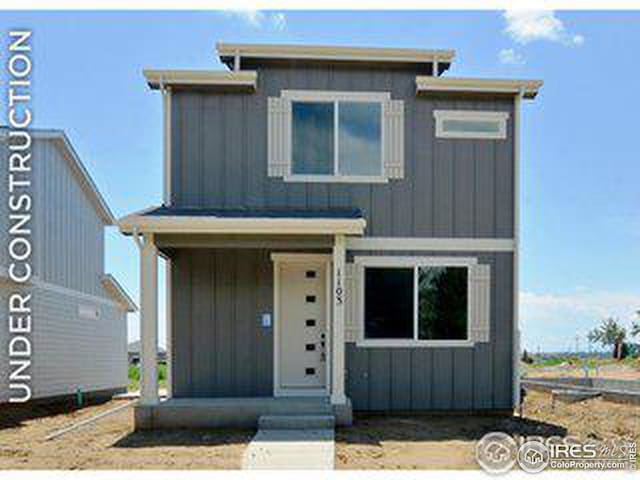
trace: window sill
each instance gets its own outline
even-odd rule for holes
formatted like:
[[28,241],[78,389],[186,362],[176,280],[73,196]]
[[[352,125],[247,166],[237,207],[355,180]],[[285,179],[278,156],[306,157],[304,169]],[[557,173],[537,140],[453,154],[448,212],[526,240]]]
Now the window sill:
[[356,347],[377,348],[434,348],[465,347],[473,347],[476,343],[471,340],[437,340],[433,341],[427,340],[395,339],[368,339],[361,339],[356,342]]
[[381,176],[350,176],[328,175],[287,175],[282,178],[286,182],[311,183],[380,183],[378,184],[388,183],[389,178]]

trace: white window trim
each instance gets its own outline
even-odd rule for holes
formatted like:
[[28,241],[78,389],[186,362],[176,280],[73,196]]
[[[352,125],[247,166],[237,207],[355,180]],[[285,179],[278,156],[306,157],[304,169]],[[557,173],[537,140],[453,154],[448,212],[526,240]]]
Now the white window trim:
[[[477,258],[471,257],[415,257],[393,256],[355,256],[354,261],[359,282],[357,295],[358,335],[356,345],[360,347],[400,348],[413,347],[472,347],[476,343],[471,339],[471,294],[472,290],[471,267],[477,264]],[[441,267],[443,266],[452,267],[461,266],[467,268],[467,338],[463,340],[421,340],[417,338],[417,323],[418,319],[417,312],[418,304],[417,299],[418,295],[417,286],[417,271],[419,267]],[[414,339],[365,339],[365,320],[364,316],[365,308],[365,283],[364,272],[366,267],[408,268],[414,268],[414,314],[413,319]]]
[[[293,158],[289,158],[289,173],[283,177],[285,182],[314,183],[387,183],[388,179],[384,173],[385,132],[384,109],[383,103],[391,99],[389,92],[359,92],[337,91],[303,90],[281,90],[281,97],[291,102],[297,101],[302,102],[325,102],[334,104],[334,124],[335,128],[334,143],[333,174],[322,175],[304,174],[292,174]],[[339,102],[356,102],[379,103],[381,108],[380,117],[381,125],[380,170],[378,175],[340,175],[339,170],[339,132],[338,128]],[[293,151],[291,147],[289,155],[293,156]],[[291,115],[290,124],[294,121]],[[289,131],[293,131],[292,124]]]
[[[437,138],[481,139],[490,139],[501,140],[507,138],[507,121],[509,117],[509,113],[505,112],[485,111],[455,110],[434,110],[433,114],[435,119],[435,129]],[[457,132],[445,131],[442,124],[447,120],[476,121],[481,121],[498,122],[499,132]]]

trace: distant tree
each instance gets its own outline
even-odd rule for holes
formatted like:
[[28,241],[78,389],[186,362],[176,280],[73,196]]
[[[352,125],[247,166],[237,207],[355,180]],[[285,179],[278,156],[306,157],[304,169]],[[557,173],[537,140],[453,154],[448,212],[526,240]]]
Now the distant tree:
[[605,319],[603,319],[598,327],[589,332],[588,337],[589,342],[598,343],[606,347],[611,346],[613,347],[613,358],[620,360],[620,359],[624,358],[624,350],[623,346],[627,335],[626,329],[620,325],[619,321],[612,317]]
[[[631,336],[636,336],[640,335],[640,321],[632,323],[632,324],[630,332]],[[640,319],[640,310],[638,310],[637,312],[636,310],[636,314]]]
[[521,361],[524,363],[529,364],[533,364],[534,362],[533,358],[530,356],[526,349],[524,349],[522,354]]

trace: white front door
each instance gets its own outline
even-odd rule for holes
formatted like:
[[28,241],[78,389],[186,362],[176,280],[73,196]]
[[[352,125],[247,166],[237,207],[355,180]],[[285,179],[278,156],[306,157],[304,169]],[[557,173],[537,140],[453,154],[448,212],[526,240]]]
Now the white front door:
[[276,333],[276,353],[277,357],[276,394],[283,395],[318,395],[326,392],[327,367],[327,279],[327,263],[323,261],[309,262],[295,261],[289,262],[283,261],[277,266],[278,284],[278,313]]

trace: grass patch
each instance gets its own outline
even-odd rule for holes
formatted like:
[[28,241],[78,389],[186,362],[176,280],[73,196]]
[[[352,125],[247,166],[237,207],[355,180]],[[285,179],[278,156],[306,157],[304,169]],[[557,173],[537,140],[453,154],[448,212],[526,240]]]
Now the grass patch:
[[[129,365],[128,370],[129,385],[128,386],[129,391],[139,390],[140,376],[140,370],[139,365]],[[167,372],[167,367],[165,363],[158,363],[158,381],[160,388],[166,388]]]

